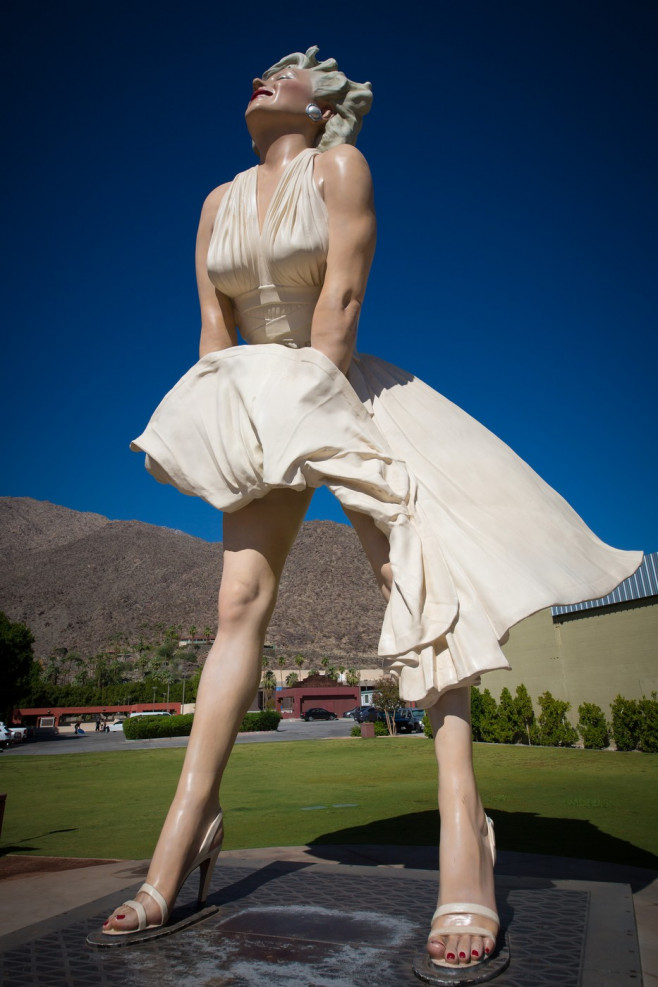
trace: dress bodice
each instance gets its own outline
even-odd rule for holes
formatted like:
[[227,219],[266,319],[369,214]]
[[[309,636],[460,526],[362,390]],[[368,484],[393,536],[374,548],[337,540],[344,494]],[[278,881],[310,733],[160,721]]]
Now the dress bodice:
[[237,175],[224,196],[218,210],[208,251],[208,274],[215,287],[234,300],[237,323],[243,338],[249,343],[279,342],[294,347],[309,346],[312,315],[323,284],[328,246],[328,224],[326,207],[313,179],[314,160],[319,151],[309,148],[295,157],[283,171],[260,229],[257,196],[257,166]]

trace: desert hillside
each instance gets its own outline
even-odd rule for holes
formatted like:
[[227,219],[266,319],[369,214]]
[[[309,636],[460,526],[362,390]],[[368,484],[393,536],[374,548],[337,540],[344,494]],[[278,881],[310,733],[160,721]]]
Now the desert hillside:
[[[158,638],[158,627],[177,625],[216,628],[216,592],[222,568],[222,546],[176,531],[136,521],[117,521],[26,498],[0,498],[0,550],[5,563],[0,574],[0,607],[11,619],[25,622],[35,635],[35,654],[42,658],[61,646],[85,656],[123,647],[118,643]],[[302,653],[311,657],[329,656],[338,659],[367,658],[375,655],[384,605],[354,532],[349,526],[327,521],[306,521],[287,564],[268,638],[280,653]]]

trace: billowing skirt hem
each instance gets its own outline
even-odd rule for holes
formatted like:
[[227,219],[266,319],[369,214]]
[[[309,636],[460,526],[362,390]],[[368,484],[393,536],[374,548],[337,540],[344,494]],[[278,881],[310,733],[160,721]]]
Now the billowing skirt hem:
[[235,511],[276,488],[328,487],[346,508],[367,514],[389,539],[393,589],[385,613],[379,647],[390,671],[399,678],[401,698],[431,706],[444,691],[474,681],[481,672],[510,667],[499,646],[511,625],[548,605],[573,603],[605,595],[640,565],[642,553],[617,551],[601,542],[563,499],[497,437],[419,379],[372,356],[360,355],[352,362],[348,381],[323,354],[311,348],[297,350],[271,344],[236,347],[208,354],[192,367],[160,403],[144,432],[130,447],[146,453],[146,466],[158,481],[175,485],[183,493],[199,496],[223,511]]

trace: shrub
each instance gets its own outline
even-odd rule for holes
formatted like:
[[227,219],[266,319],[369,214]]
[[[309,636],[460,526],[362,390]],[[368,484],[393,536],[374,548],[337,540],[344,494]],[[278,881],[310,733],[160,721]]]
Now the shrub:
[[482,741],[482,730],[483,700],[482,695],[477,687],[471,688],[471,717],[472,739],[475,741]]
[[[374,733],[375,737],[380,736],[388,736],[389,732],[385,723],[381,721],[376,721],[374,724]],[[355,724],[351,729],[350,735],[353,737],[362,737],[361,726]]]
[[590,703],[584,703],[578,706],[579,721],[577,729],[583,739],[585,749],[603,749],[608,747],[610,742],[607,723],[603,711],[598,705]]
[[639,703],[635,700],[629,700],[618,694],[611,705],[612,719],[612,731],[617,751],[631,751],[637,748],[640,737],[640,716]]
[[486,742],[498,742],[498,707],[496,702],[489,689],[485,689],[481,696],[482,707],[480,717],[480,727],[481,739]]
[[149,717],[143,716],[129,718],[124,721],[123,730],[127,739],[151,739],[156,738],[189,736],[192,726],[193,714],[183,714],[185,715]]
[[643,696],[638,704],[640,717],[640,722],[638,748],[644,752],[658,752],[658,704],[657,693],[653,691],[650,700]]
[[519,742],[531,744],[531,735],[534,724],[534,711],[532,701],[527,689],[524,684],[519,684],[516,689],[514,702],[519,722],[523,726],[524,736],[519,738]]
[[566,718],[566,714],[571,707],[570,703],[554,698],[550,692],[546,691],[537,699],[542,711],[537,722],[537,736],[539,744],[547,746],[570,747],[574,745],[578,738],[578,734]]
[[247,732],[277,730],[281,718],[281,714],[273,710],[267,709],[260,712],[248,712],[245,716],[239,728],[239,732]]
[[497,742],[511,744],[522,742],[526,739],[526,734],[523,720],[520,715],[518,705],[512,697],[510,690],[506,686],[501,692],[498,709],[497,726]]
[[428,739],[433,739],[433,732],[431,722],[426,711],[423,717],[422,723],[424,734]]

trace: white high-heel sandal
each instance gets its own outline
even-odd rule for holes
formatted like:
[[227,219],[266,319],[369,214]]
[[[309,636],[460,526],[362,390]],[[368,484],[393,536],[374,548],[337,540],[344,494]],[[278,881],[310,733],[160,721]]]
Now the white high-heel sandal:
[[[510,964],[509,945],[506,939],[501,949],[497,944],[500,922],[497,912],[485,906],[470,902],[453,902],[438,907],[433,916],[428,941],[433,941],[436,937],[450,935],[479,936],[494,940],[495,946],[491,953],[474,960],[470,957],[468,963],[450,963],[444,959],[436,959],[425,953],[414,960],[413,970],[417,977],[426,983],[435,985],[474,984],[485,982],[497,976]],[[483,926],[471,925],[467,926],[454,924],[449,921],[434,928],[435,920],[447,915],[474,915],[489,919],[497,925],[496,934]],[[493,864],[496,860],[495,838],[493,821],[487,816],[487,837]]]
[[[167,935],[203,918],[215,911],[215,908],[188,916],[176,924],[167,925],[170,909],[163,895],[151,883],[145,882],[138,891],[148,894],[159,906],[161,913],[161,920],[156,923],[148,923],[146,911],[142,903],[134,899],[129,899],[116,909],[115,913],[124,908],[131,908],[135,911],[138,921],[138,928],[127,930],[102,928],[100,933],[91,933],[87,940],[91,945],[110,945],[112,940],[120,939],[124,944],[128,940],[141,942],[159,935]],[[199,852],[187,871],[179,886],[176,896],[193,871],[199,868],[199,881],[198,904],[203,907],[207,899],[211,878],[222,844],[212,846],[223,823],[223,814],[221,809],[204,837]]]

